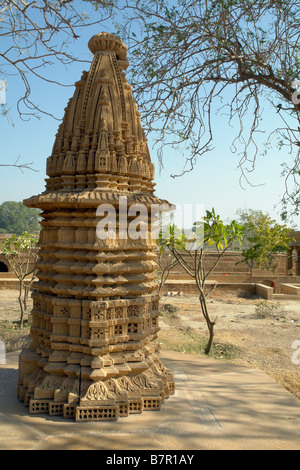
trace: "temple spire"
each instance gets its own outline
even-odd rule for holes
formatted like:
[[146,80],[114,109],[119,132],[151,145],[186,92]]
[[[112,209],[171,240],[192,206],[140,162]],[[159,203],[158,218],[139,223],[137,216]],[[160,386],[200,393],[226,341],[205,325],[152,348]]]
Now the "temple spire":
[[[63,124],[59,127],[52,153],[47,162],[48,186],[49,190],[56,189],[62,191],[79,188],[81,192],[85,187],[89,189],[97,188],[98,179],[92,176],[98,174],[106,175],[107,187],[117,191],[132,191],[129,180],[123,180],[126,175],[129,179],[133,174],[138,175],[139,183],[134,187],[143,192],[153,194],[152,173],[149,169],[149,151],[147,141],[141,124],[140,115],[132,94],[132,87],[128,84],[124,72],[128,66],[126,46],[120,39],[109,33],[103,33],[93,36],[89,42],[89,47],[94,56],[89,72],[84,72],[80,81],[76,83],[75,92],[66,109]],[[119,167],[122,180],[120,186],[116,180],[110,185],[109,173],[118,173]],[[86,175],[85,182],[82,176],[78,186],[77,174]],[[66,174],[75,178],[63,178]]]
[[[145,237],[129,237],[133,216],[128,214],[133,207],[143,207],[143,226],[147,225],[153,214],[153,207],[160,207],[163,202],[154,195],[154,169],[140,120],[140,116],[123,72],[128,67],[126,47],[120,39],[108,33],[95,35],[88,44],[94,56],[89,72],[84,72],[66,109],[64,119],[57,133],[52,153],[47,162],[48,185],[43,193],[24,201],[25,206],[40,208],[42,216],[37,281],[32,296],[33,300],[31,342],[29,349],[24,349],[20,355],[18,396],[29,408],[29,413],[47,413],[83,421],[113,420],[146,410],[159,410],[164,400],[174,393],[173,375],[163,365],[159,357],[158,331],[159,301],[155,270],[156,243],[150,225]],[[114,234],[111,229],[99,231],[101,224],[106,227],[106,212],[111,212],[116,230]]]

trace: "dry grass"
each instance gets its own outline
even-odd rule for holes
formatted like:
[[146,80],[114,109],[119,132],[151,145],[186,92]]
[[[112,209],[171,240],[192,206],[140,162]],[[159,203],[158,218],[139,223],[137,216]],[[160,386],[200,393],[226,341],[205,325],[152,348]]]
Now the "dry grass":
[[6,352],[11,352],[20,350],[25,347],[29,344],[29,340],[30,326],[28,322],[24,322],[24,328],[20,330],[19,327],[18,322],[0,321],[0,340],[4,342],[5,346]]
[[291,372],[292,371],[286,372],[288,371],[279,370],[281,371],[268,371],[269,375],[273,377],[275,381],[281,385],[297,398],[300,400],[300,377],[299,373]]
[[[181,322],[180,316],[178,314],[179,309],[169,304],[165,304],[161,310],[162,317],[168,328],[160,331],[159,337],[159,341],[163,349],[171,350],[184,353],[203,356],[207,342],[207,337],[203,336],[193,328],[184,326]],[[237,356],[239,349],[233,345],[219,342],[215,342],[210,353],[211,358],[230,360]]]
[[[169,330],[164,330],[159,333],[159,341],[163,349],[189,354],[192,354],[200,356],[204,356],[204,352],[207,342],[207,338],[199,336],[199,335],[193,328],[183,330],[172,328]],[[231,361],[238,353],[238,349],[231,345],[222,343],[215,343],[212,348],[210,355],[210,357],[221,360]]]

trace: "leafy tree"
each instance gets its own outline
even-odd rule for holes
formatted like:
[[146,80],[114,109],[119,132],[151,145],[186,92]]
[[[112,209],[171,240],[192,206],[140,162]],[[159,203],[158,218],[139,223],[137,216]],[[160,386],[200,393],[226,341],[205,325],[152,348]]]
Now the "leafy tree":
[[30,208],[25,207],[22,202],[6,201],[0,205],[0,233],[6,233],[15,234],[19,235],[26,231],[32,233],[40,231],[39,219],[39,215],[40,211],[38,209]]
[[255,266],[265,269],[275,271],[277,265],[276,263],[278,254],[287,252],[291,248],[291,244],[293,241],[292,234],[292,230],[285,225],[279,224],[266,213],[259,211],[247,210],[249,211],[239,211],[240,219],[245,228],[245,239],[246,243],[243,244],[242,255],[245,262],[252,268]]
[[1,245],[2,251],[17,277],[19,281],[19,301],[21,313],[20,318],[20,328],[23,328],[24,315],[26,311],[29,292],[35,277],[36,269],[35,264],[38,258],[38,249],[37,244],[38,238],[31,234],[25,232],[18,236],[14,235],[4,240]]
[[[285,182],[283,202],[297,213],[300,208],[299,202],[300,140],[299,136],[300,118],[300,96],[299,91],[300,67],[299,0],[197,0],[150,0],[121,0],[115,2],[119,15],[115,17],[119,33],[129,46],[131,61],[131,83],[140,106],[145,128],[156,133],[161,152],[165,145],[184,145],[187,162],[180,175],[193,169],[199,157],[212,149],[215,134],[219,129],[219,123],[214,117],[218,110],[227,115],[229,124],[237,129],[237,134],[230,151],[241,153],[239,165],[243,176],[249,183],[249,174],[254,170],[257,157],[263,150],[271,149],[274,140],[280,148],[285,147]],[[263,129],[263,109],[266,104],[274,109],[273,131],[267,140],[265,149],[258,146],[257,137]]]
[[[244,233],[244,228],[234,220],[229,224],[225,224],[216,213],[214,209],[211,211],[206,211],[206,215],[202,221],[195,222],[194,227],[195,237],[187,237],[182,233],[178,233],[174,225],[170,226],[170,230],[165,233],[161,233],[158,239],[158,243],[161,251],[168,250],[191,277],[195,279],[199,294],[199,300],[202,313],[208,327],[209,337],[207,345],[205,349],[205,354],[209,354],[213,343],[216,320],[211,320],[207,303],[207,298],[211,291],[207,292],[206,287],[206,282],[208,277],[214,270],[227,250],[230,248],[235,240],[241,241]],[[216,247],[218,255],[215,263],[210,269],[206,270],[203,262],[205,255],[204,246]]]

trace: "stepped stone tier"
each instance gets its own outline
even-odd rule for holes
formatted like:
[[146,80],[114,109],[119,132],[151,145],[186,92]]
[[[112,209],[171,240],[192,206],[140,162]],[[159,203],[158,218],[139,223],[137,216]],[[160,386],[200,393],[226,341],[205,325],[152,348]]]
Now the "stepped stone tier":
[[[147,237],[132,239],[123,236],[134,217],[120,220],[120,196],[131,209],[135,203],[147,208],[142,223],[147,224],[154,204],[160,205],[164,202],[154,195],[154,169],[137,107],[132,95],[132,89],[125,77],[124,70],[128,67],[126,46],[120,39],[108,33],[100,33],[90,40],[89,47],[94,56],[89,72],[84,72],[66,109],[64,118],[56,136],[52,154],[47,161],[46,189],[42,194],[23,201],[26,206],[42,209],[42,225],[37,280],[33,294],[31,345],[20,354],[18,396],[29,408],[29,413],[47,413],[83,421],[113,420],[146,410],[159,410],[164,400],[174,393],[174,380],[171,372],[165,368],[159,358],[158,332],[159,298],[155,281],[155,240],[149,232]],[[117,223],[117,236],[113,237],[109,230],[104,238],[97,236],[97,227],[107,214],[97,208],[114,207]]]

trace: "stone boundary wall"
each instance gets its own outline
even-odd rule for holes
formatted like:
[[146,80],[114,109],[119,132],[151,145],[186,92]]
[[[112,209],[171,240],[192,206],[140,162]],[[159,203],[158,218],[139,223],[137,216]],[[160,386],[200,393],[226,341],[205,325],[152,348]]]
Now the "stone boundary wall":
[[[269,275],[271,278],[275,276],[288,276],[288,254],[278,254],[276,263],[278,268],[274,272],[261,269],[252,269],[244,262],[242,262],[242,257],[240,252],[226,252],[210,276],[210,279],[215,279],[217,275],[224,275],[224,282],[226,282],[226,277],[230,278],[231,276],[242,277],[254,277],[263,276],[264,278]],[[178,264],[171,271],[169,279],[189,279],[190,277],[185,271],[183,267]],[[218,256],[216,252],[209,252],[205,255],[204,262],[204,266],[207,272],[211,268],[216,261]],[[188,257],[188,255],[183,255],[184,259]]]

